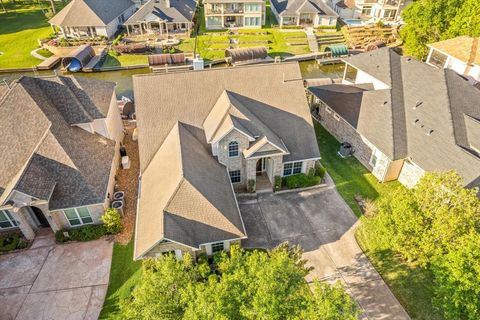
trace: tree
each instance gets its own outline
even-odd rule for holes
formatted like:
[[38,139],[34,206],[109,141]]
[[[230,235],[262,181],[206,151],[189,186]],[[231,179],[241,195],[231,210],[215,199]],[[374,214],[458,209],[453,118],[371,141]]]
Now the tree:
[[480,319],[480,287],[479,283],[480,275],[480,233],[472,232],[463,236],[457,249],[451,251],[435,263],[433,269],[436,283],[434,303],[443,310],[446,319],[464,319],[473,320]]
[[476,0],[465,0],[463,4],[457,12],[447,32],[447,37],[455,37],[464,35],[468,35],[474,37],[480,37],[480,1]]
[[[215,272],[211,271],[205,258],[194,264],[189,256],[181,262],[175,260],[174,256],[168,256],[145,263],[142,283],[133,291],[130,299],[120,305],[126,319],[174,319],[197,320],[226,320],[230,319],[249,320],[273,320],[278,319],[305,320],[324,319],[328,320],[345,319],[356,319],[359,310],[339,284],[332,289],[326,284],[315,283],[313,293],[304,278],[310,272],[305,266],[305,261],[301,259],[302,251],[298,248],[289,248],[287,243],[267,252],[244,250],[232,245],[230,254],[220,253],[215,256],[213,266]],[[320,314],[326,317],[319,318]]]
[[[447,32],[457,13],[458,8],[461,8],[463,4],[466,0],[419,0],[410,4],[402,13],[402,17],[406,24],[400,31],[404,44],[405,53],[409,55],[415,56],[420,59],[425,58],[428,51],[427,44],[448,38]],[[463,19],[460,23],[467,23]]]
[[402,188],[384,198],[378,202],[376,212],[372,219],[365,219],[365,229],[386,248],[391,248],[398,252],[406,259],[410,261],[418,261],[421,265],[426,266],[431,263],[434,257],[443,255],[456,247],[459,243],[461,236],[477,229],[480,225],[479,201],[476,195],[476,190],[462,188],[461,179],[457,173],[452,171],[443,173],[426,173],[416,187],[410,190]]
[[300,319],[305,320],[356,320],[360,314],[360,310],[354,301],[345,291],[339,282],[338,282],[333,286],[315,280],[313,286],[313,293],[310,298],[310,301],[302,312]]

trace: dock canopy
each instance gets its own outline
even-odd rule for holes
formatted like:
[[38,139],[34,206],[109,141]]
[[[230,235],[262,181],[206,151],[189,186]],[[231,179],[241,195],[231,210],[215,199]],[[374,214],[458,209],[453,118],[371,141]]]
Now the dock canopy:
[[264,59],[268,56],[267,52],[267,48],[262,46],[257,47],[244,48],[232,49],[225,49],[225,57],[229,62],[233,63],[251,60]]
[[347,49],[346,45],[340,44],[338,45],[331,45],[325,48],[325,52],[331,52],[333,57],[339,57],[348,55],[348,47]]
[[182,64],[186,62],[185,54],[183,53],[178,53],[172,54],[166,53],[168,54],[162,54],[148,55],[148,60],[149,66],[155,66],[169,64]]
[[87,44],[88,45],[83,45],[79,47],[67,56],[62,59],[62,67],[72,72],[76,72],[81,70],[85,66],[89,63],[92,58],[96,55],[94,50],[92,46]]

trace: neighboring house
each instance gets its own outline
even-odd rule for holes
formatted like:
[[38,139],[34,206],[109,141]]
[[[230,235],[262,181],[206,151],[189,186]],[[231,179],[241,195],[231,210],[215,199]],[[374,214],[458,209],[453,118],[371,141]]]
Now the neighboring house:
[[205,7],[204,11],[206,27],[208,29],[239,28],[261,28],[265,23],[265,2],[262,0],[239,0],[235,1],[229,0],[205,0],[204,3]]
[[366,19],[375,18],[389,21],[392,20],[398,20],[402,11],[407,5],[411,3],[411,0],[328,0],[329,5],[343,18]]
[[103,36],[110,39],[119,29],[122,25],[135,11],[135,4],[129,0],[73,0],[68,4],[49,21],[54,31],[59,33],[60,36],[67,38],[87,38]]
[[139,135],[140,163],[141,171],[135,239],[135,259],[157,256],[173,250],[179,258],[184,252],[211,254],[219,250],[228,250],[230,245],[246,237],[234,190],[245,190],[248,182],[265,185],[271,189],[276,177],[308,172],[309,168],[313,168],[320,156],[298,63],[277,64],[217,69],[172,74],[133,76]]
[[145,34],[168,35],[171,33],[184,32],[189,32],[193,27],[193,19],[196,8],[196,1],[192,0],[150,0],[140,7],[138,11],[129,18],[124,24],[129,35],[132,34],[141,35]]
[[361,54],[344,59],[346,66],[343,83],[307,88],[312,95],[311,100],[323,126],[340,141],[350,143],[354,149],[354,155],[363,164],[382,182],[398,179],[402,184],[408,187],[414,186],[426,171],[442,171],[454,169],[462,176],[464,185],[468,187],[480,186],[480,91],[452,70],[446,69],[438,69],[414,59],[400,56],[388,47]]
[[23,77],[8,86],[0,100],[0,163],[0,231],[9,231],[19,228],[27,239],[33,239],[38,228],[48,227],[56,231],[84,225],[101,223],[101,217],[104,211],[109,205],[115,182],[115,175],[119,160],[119,145],[123,137],[122,121],[116,104],[115,83],[81,78],[52,76],[39,78]]
[[325,26],[336,26],[338,15],[326,3],[321,0],[271,0],[271,8],[280,26],[310,26],[314,27]]
[[474,38],[467,36],[458,37],[427,45],[430,49],[426,62],[431,65],[441,68],[448,68],[453,70],[462,75],[470,77],[477,81],[480,81],[480,38]]

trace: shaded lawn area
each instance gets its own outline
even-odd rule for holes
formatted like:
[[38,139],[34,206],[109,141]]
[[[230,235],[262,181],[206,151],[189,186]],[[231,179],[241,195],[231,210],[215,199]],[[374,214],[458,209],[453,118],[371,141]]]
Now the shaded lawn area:
[[357,193],[364,198],[375,200],[383,194],[392,192],[401,185],[397,182],[380,183],[356,158],[352,157],[344,159],[337,155],[340,143],[319,124],[315,122],[315,129],[322,159],[321,160],[322,165],[326,167],[327,171],[335,182],[339,192],[346,202],[359,218],[361,215],[361,210],[354,198]]
[[[436,320],[443,318],[433,307],[431,301],[433,294],[433,277],[430,271],[419,267],[414,264],[408,264],[391,250],[378,250],[379,246],[368,236],[360,226],[356,233],[357,241],[364,252],[409,314],[414,319]],[[322,159],[321,163],[326,167],[327,171],[336,183],[337,189],[341,195],[357,216],[361,216],[360,208],[354,198],[356,193],[373,200],[381,198],[385,194],[393,192],[398,188],[404,188],[397,182],[379,183],[373,175],[354,157],[344,159],[337,155],[340,143],[319,124],[315,122],[315,129]]]
[[142,271],[141,267],[142,263],[139,261],[133,261],[133,256],[134,242],[133,238],[126,246],[114,242],[111,270],[110,271],[109,285],[102,311],[100,315],[100,319],[122,319],[122,315],[120,313],[120,302],[128,297],[136,284],[140,282]]
[[267,0],[266,3],[266,13],[265,28],[271,28],[273,24],[274,25],[278,25],[278,23],[271,9],[271,5],[270,1]]
[[47,22],[47,19],[40,9],[32,9],[19,12],[0,13],[0,51],[4,53],[0,55],[0,68],[27,68],[38,65],[41,61],[30,55],[30,52],[38,47],[38,39],[47,37],[53,32]]
[[102,62],[102,67],[108,67],[127,66],[143,64],[148,64],[148,60],[147,55],[125,54],[116,56],[111,52],[109,52],[106,57],[103,63]]

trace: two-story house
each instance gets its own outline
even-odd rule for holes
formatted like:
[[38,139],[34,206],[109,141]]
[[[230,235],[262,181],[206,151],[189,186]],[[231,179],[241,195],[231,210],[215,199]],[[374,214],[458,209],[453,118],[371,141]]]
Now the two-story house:
[[480,91],[462,76],[449,69],[439,69],[409,57],[401,56],[391,49],[383,48],[377,50],[345,58],[346,65],[342,84],[338,84],[310,87],[312,106],[322,125],[340,141],[350,143],[354,151],[353,155],[370,170],[377,179],[382,182],[396,180],[408,187],[414,186],[425,172],[450,170],[455,169],[463,179],[463,184],[468,187],[480,187]]
[[119,147],[123,137],[123,127],[115,96],[115,83],[77,77],[60,77],[53,76],[39,78],[23,77],[1,90],[0,97],[0,164],[0,231],[20,230],[27,239],[33,239],[39,228],[50,228],[55,231],[91,224],[102,223],[101,217],[108,206],[114,190],[116,172],[119,162]]
[[179,257],[186,252],[193,254],[204,252],[209,255],[219,250],[228,250],[231,244],[247,237],[236,201],[235,190],[245,192],[247,185],[267,185],[271,192],[275,178],[308,172],[320,157],[299,66],[297,62],[278,64],[225,68],[171,74],[134,76],[134,90],[137,112],[141,172],[135,240],[135,259],[158,256],[165,252],[173,251]]
[[342,18],[355,18],[366,19],[375,18],[390,21],[399,19],[402,11],[407,5],[411,3],[411,0],[329,0],[328,2]]
[[281,27],[286,26],[298,26],[309,27],[330,26],[335,27],[337,23],[338,14],[323,1],[321,0],[271,0],[271,9]]
[[207,0],[203,1],[205,6],[204,10],[206,29],[212,29],[237,28],[261,28],[265,23],[265,2],[262,0]]
[[439,68],[449,68],[466,77],[470,77],[476,81],[480,81],[480,38],[475,38],[467,36],[458,37],[434,43],[427,45],[430,49],[426,61],[426,63]]

